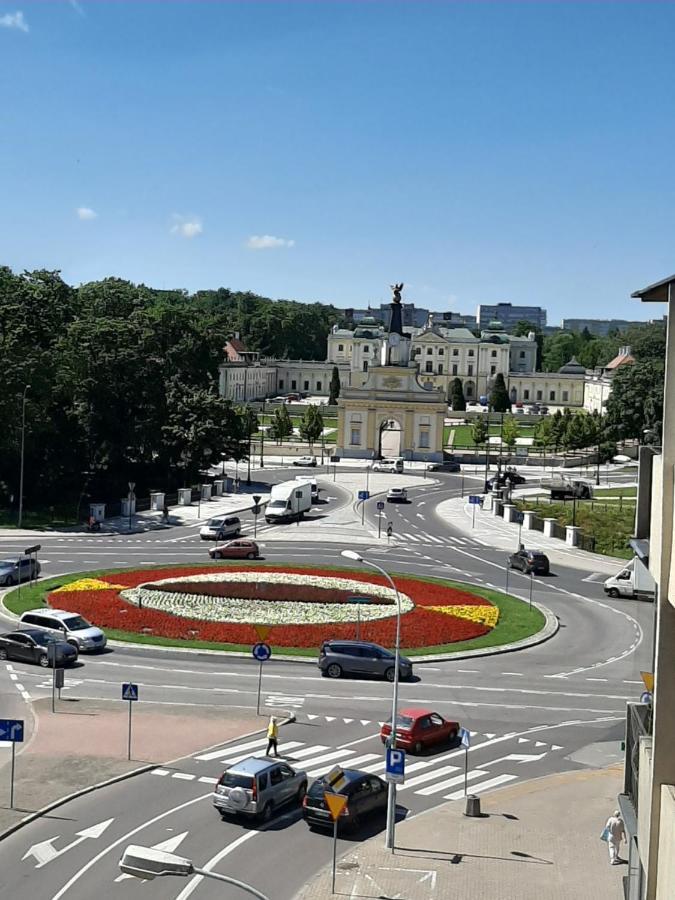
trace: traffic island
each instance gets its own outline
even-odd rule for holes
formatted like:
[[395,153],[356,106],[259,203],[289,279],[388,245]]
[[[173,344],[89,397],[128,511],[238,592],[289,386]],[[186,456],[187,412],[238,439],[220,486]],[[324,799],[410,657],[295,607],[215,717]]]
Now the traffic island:
[[[4,599],[6,608],[15,613],[44,604],[79,613],[117,640],[157,646],[250,653],[263,627],[276,655],[314,659],[324,639],[362,639],[390,647],[396,642],[397,596],[374,572],[333,567],[276,566],[257,563],[161,567],[73,574],[48,580],[21,593],[14,591]],[[393,573],[401,605],[401,649],[412,657],[496,652],[525,645],[556,632],[551,618],[534,605],[499,591],[447,580]]]

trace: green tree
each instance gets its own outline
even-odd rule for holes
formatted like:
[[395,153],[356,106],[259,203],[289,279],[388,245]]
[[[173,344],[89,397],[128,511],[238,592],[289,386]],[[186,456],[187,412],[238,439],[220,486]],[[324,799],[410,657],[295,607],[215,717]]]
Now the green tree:
[[587,417],[586,413],[579,412],[574,415],[570,416],[564,433],[563,444],[566,450],[577,450],[586,446],[587,432],[584,421]]
[[341,387],[338,366],[333,366],[329,390],[329,398],[328,402],[331,406],[336,404],[340,394],[340,389]]
[[270,436],[279,444],[293,434],[293,425],[286,406],[282,405],[275,410],[273,419],[270,428]]
[[538,421],[535,427],[534,436],[534,445],[544,449],[552,447],[556,445],[555,431],[553,417],[547,416]]
[[621,366],[612,380],[612,390],[607,402],[607,411],[606,420],[609,434],[616,439],[638,438],[641,442],[645,428],[653,429],[660,438],[663,412],[664,364],[661,360],[650,360],[643,362]]
[[471,437],[476,447],[487,443],[489,433],[489,429],[486,416],[480,413],[471,425]]
[[324,425],[322,415],[318,407],[314,405],[310,405],[306,407],[300,423],[299,430],[301,437],[313,447],[314,442],[320,438],[323,432]]
[[502,373],[497,373],[490,395],[489,404],[491,409],[497,412],[505,412],[510,410],[511,404],[506,387],[504,377]]
[[450,397],[451,406],[453,411],[466,411],[466,402],[463,390],[462,382],[460,378],[454,378],[451,384]]
[[566,427],[566,421],[563,416],[563,415],[559,408],[551,418],[551,434],[555,451],[555,453],[564,442]]
[[507,445],[511,449],[516,445],[516,441],[519,436],[519,426],[514,416],[506,416],[504,419],[503,424],[500,430],[503,443]]

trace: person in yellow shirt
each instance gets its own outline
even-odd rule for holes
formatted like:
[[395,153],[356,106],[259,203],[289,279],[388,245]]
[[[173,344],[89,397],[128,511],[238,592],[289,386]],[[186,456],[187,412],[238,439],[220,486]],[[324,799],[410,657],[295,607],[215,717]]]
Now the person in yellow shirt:
[[268,745],[267,746],[266,755],[270,756],[273,749],[275,757],[279,757],[277,745],[279,729],[278,728],[276,717],[271,716],[269,722],[267,730]]

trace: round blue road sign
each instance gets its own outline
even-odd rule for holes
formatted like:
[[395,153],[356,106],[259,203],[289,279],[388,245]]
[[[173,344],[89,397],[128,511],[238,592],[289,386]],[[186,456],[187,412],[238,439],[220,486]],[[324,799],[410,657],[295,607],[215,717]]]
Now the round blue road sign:
[[252,649],[252,654],[255,659],[259,661],[267,661],[271,656],[272,651],[269,645],[265,643],[259,642],[254,645]]

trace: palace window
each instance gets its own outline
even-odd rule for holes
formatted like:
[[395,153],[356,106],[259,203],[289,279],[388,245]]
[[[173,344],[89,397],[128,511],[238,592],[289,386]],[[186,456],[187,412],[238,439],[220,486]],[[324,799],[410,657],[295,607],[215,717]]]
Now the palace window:
[[425,372],[428,373],[433,373],[433,362],[431,361],[427,361],[425,367]]
[[438,365],[438,374],[441,375],[443,374],[443,365],[442,363]]
[[562,394],[562,401],[564,402],[568,402],[569,400],[569,392],[567,391],[563,391]]
[[472,357],[476,354],[475,353],[473,349],[469,349],[468,352],[468,356],[470,357]]
[[458,356],[459,354],[459,350],[456,348],[454,348],[452,352],[453,357],[454,356]]
[[444,348],[439,348],[438,350],[438,354],[439,356],[443,356],[444,354]]
[[297,388],[297,384],[296,380],[292,380],[291,383],[291,390],[296,390]]
[[361,431],[360,427],[351,427],[350,445],[360,445],[361,439]]
[[553,390],[552,389],[549,393],[549,401],[555,401],[556,396],[556,392]]
[[467,375],[469,376],[473,376],[473,365],[471,364],[469,364],[467,368]]
[[496,373],[497,368],[495,365],[491,365],[490,368],[490,373],[493,377]]
[[279,390],[283,390],[284,386],[284,380],[280,378],[278,384]]
[[319,380],[317,380],[316,385],[316,389],[317,391],[321,391],[322,389],[322,382]]
[[457,364],[453,364],[452,367],[452,374],[453,376],[457,376],[458,372],[458,366]]
[[523,389],[523,399],[525,400],[529,400],[530,398],[530,393],[529,389],[525,389],[524,391]]
[[426,427],[420,430],[419,439],[419,447],[427,450],[430,446],[430,438],[429,431]]
[[369,361],[365,360],[363,362],[363,371],[366,372],[368,371],[368,362]]
[[432,355],[433,353],[433,349],[432,347],[428,347],[426,351],[427,355]]
[[309,391],[309,387],[310,383],[308,380],[305,380],[303,384],[304,385],[303,388],[304,391]]
[[491,352],[491,356],[492,358],[496,358],[497,356],[497,352],[496,350],[492,350]]
[[338,352],[343,352],[344,350],[344,346],[343,344],[339,344],[338,347]]

